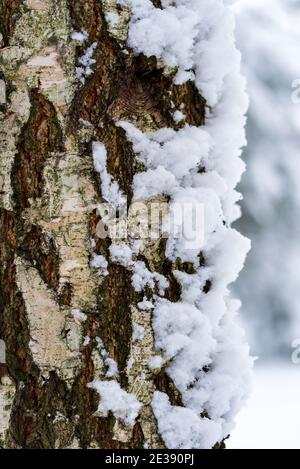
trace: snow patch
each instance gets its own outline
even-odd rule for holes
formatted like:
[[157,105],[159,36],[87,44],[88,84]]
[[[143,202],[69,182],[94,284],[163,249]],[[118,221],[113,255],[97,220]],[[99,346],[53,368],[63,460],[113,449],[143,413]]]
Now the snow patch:
[[109,354],[106,350],[104,346],[103,341],[98,337],[96,337],[97,346],[103,359],[104,363],[107,368],[106,377],[110,378],[113,377],[118,377],[119,373],[117,364],[114,359],[111,358]]
[[117,244],[112,244],[109,248],[111,261],[114,263],[127,267],[133,265],[132,255],[133,255],[132,249],[126,244],[124,243],[121,243]]
[[176,123],[178,123],[184,120],[185,118],[185,116],[182,111],[178,110],[173,113],[173,118]]
[[91,340],[90,336],[85,336],[83,344],[84,347],[88,346],[90,344]]
[[109,411],[111,411],[115,417],[132,428],[142,406],[142,405],[133,394],[128,393],[121,389],[120,385],[115,381],[104,381],[96,380],[88,384],[88,387],[96,390],[100,397],[100,402],[98,408],[98,413],[104,416],[107,416]]
[[142,310],[150,310],[154,308],[154,306],[152,302],[146,299],[148,298],[144,297],[142,301],[138,303],[138,308]]
[[147,286],[154,290],[156,286],[162,296],[166,288],[168,288],[169,284],[168,280],[162,275],[156,272],[152,272],[148,270],[144,262],[142,261],[135,262],[133,267],[132,284],[136,292],[141,292]]
[[143,340],[143,339],[145,335],[145,329],[143,326],[136,323],[133,323],[133,329],[132,340],[133,342],[137,342]]
[[148,360],[148,365],[150,369],[161,369],[164,362],[163,358],[159,355],[155,355],[155,356]]
[[71,311],[71,315],[72,315],[74,319],[76,319],[81,322],[83,322],[87,320],[87,316],[79,309],[74,309]]
[[78,41],[83,43],[84,42],[88,40],[88,33],[84,30],[80,31],[73,31],[71,34],[71,39],[74,40]]
[[106,165],[107,165],[107,154],[105,146],[99,142],[93,142],[92,148],[93,154],[94,168],[99,174],[101,181],[101,187],[102,195],[103,199],[115,207],[122,206],[124,202],[124,195],[120,192],[119,186],[117,182],[113,180],[112,176],[108,173]]
[[119,24],[120,19],[119,15],[115,12],[110,11],[105,13],[105,18],[109,25],[109,26],[114,27]]
[[79,66],[75,68],[76,73],[76,77],[83,85],[85,82],[86,78],[93,74],[93,70],[92,65],[96,64],[96,60],[93,58],[94,52],[97,47],[97,42],[94,42],[91,46],[86,49],[84,53],[79,59]]
[[211,449],[214,445],[216,441],[220,440],[221,436],[221,429],[219,424],[205,417],[201,418],[188,408],[171,405],[166,394],[156,390],[153,397],[152,405],[155,416],[158,422],[158,429],[163,438],[166,445],[169,449]]
[[108,274],[108,269],[107,271],[108,263],[104,256],[93,253],[92,256],[90,263],[90,266],[98,270],[99,275],[103,276],[107,276]]

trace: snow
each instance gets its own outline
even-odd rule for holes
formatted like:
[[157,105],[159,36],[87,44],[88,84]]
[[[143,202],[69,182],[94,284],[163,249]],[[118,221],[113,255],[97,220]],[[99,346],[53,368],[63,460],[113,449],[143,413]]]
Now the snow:
[[79,59],[79,65],[81,66],[76,67],[76,76],[79,81],[83,84],[85,83],[85,78],[93,74],[93,70],[92,67],[96,62],[96,61],[93,57],[94,52],[97,47],[97,42],[94,42],[93,44],[86,49],[84,53]]
[[83,344],[84,347],[88,346],[90,344],[91,340],[90,336],[86,335],[88,336],[85,336]]
[[133,253],[132,249],[126,244],[124,243],[121,243],[117,244],[113,244],[109,247],[111,262],[116,263],[125,267],[129,267],[129,266],[133,265],[132,257]]
[[169,215],[164,219],[163,230],[169,233],[166,250],[167,257],[174,260],[179,257],[184,262],[193,262],[198,261],[197,255],[208,241],[211,234],[215,231],[223,216],[220,201],[215,192],[208,188],[198,188],[188,187],[179,189],[171,200],[170,204]]
[[160,355],[156,355],[149,359],[148,361],[148,365],[150,369],[161,369],[163,365],[164,361],[162,357]]
[[97,346],[103,359],[104,363],[107,368],[106,377],[110,378],[113,377],[118,377],[119,373],[117,364],[115,360],[111,358],[109,354],[105,348],[102,340],[98,337],[96,337]]
[[134,176],[134,195],[135,199],[146,199],[161,193],[167,194],[172,193],[177,184],[175,176],[166,170],[163,166],[159,165],[156,169],[150,169],[146,172],[139,173]]
[[227,448],[232,449],[300,449],[299,431],[300,411],[299,392],[300,394],[300,373],[299,366],[294,365],[284,362],[282,362],[278,361],[261,363],[258,361],[254,371],[253,391],[246,408],[241,411],[238,417],[235,430],[231,433],[231,437],[226,443]]
[[132,340],[133,342],[137,342],[143,340],[143,339],[145,335],[145,329],[143,326],[136,323],[133,323],[133,329]]
[[196,414],[189,409],[177,406],[171,406],[166,394],[156,391],[153,397],[152,406],[158,422],[158,429],[169,449],[211,449],[217,441],[221,438],[220,427],[213,421],[206,418],[198,418]]
[[[210,351],[215,347],[215,342],[212,338],[209,320],[205,316],[201,315],[198,309],[193,305],[183,302],[175,303],[165,300],[158,301],[154,311],[153,324],[155,335],[155,343],[158,350],[164,350],[165,360],[173,358],[172,367],[179,375],[175,383],[178,388],[184,389],[193,383],[195,375],[194,364],[196,360],[198,370],[210,363]],[[184,367],[178,365],[179,360]]]
[[126,367],[128,371],[132,368],[135,362],[136,361],[132,358],[129,358],[127,362],[127,366]]
[[[193,126],[186,126],[178,131],[168,128],[161,129],[155,132],[149,132],[143,133],[131,124],[120,120],[117,124],[125,130],[128,138],[133,144],[133,149],[138,155],[138,160],[145,164],[148,170],[147,172],[137,174],[134,179],[135,198],[140,198],[135,194],[143,190],[143,185],[148,183],[156,186],[155,178],[161,173],[162,177],[167,180],[166,176],[169,172],[169,183],[170,189],[166,188],[161,188],[161,192],[172,194],[183,178],[189,174],[191,170],[197,168],[206,162],[211,145],[211,140],[209,135],[204,129]],[[146,197],[152,197],[152,193]]]
[[71,34],[71,39],[74,40],[81,42],[84,42],[88,40],[88,33],[86,31],[82,30],[83,31],[73,31]]
[[108,368],[105,376],[108,378],[117,377],[119,373],[118,372],[118,368],[116,362],[111,358],[107,356],[105,356],[104,359],[105,364],[107,367]]
[[128,44],[136,54],[142,53],[148,57],[155,56],[163,61],[166,66],[177,69],[175,81],[178,85],[190,80],[195,80],[198,88],[206,98],[211,106],[216,105],[223,90],[225,78],[235,69],[239,54],[234,45],[234,40],[232,35],[233,25],[233,18],[230,10],[224,7],[224,0],[207,0],[203,3],[196,0],[175,0],[171,2],[165,1],[163,9],[155,8],[150,0],[118,0],[119,5],[131,7],[132,15],[129,30]]
[[116,26],[119,22],[119,18],[120,19],[118,14],[110,11],[105,13],[105,18],[109,25],[112,27]]
[[98,408],[98,412],[100,415],[107,416],[109,411],[111,411],[115,417],[132,428],[142,406],[142,405],[133,394],[128,393],[122,389],[117,381],[104,381],[96,380],[88,384],[88,387],[96,390],[100,397],[100,402]]
[[[92,66],[97,62],[93,57],[94,52],[97,47],[97,43],[95,42],[87,48],[82,56],[78,59],[79,65],[75,68],[76,78],[84,85],[86,77],[90,76],[93,72]],[[83,44],[88,41],[88,33],[84,30],[80,31],[73,31],[70,36],[72,40],[77,41]]]
[[148,298],[144,297],[142,301],[138,303],[138,308],[142,310],[150,310],[154,308],[154,306],[152,302],[146,299]]
[[[240,303],[229,299],[228,287],[237,277],[244,263],[245,256],[250,247],[250,242],[229,226],[237,213],[235,205],[239,197],[234,189],[237,179],[237,172],[241,175],[244,165],[239,162],[230,175],[218,153],[222,147],[223,155],[230,154],[225,144],[213,145],[208,131],[187,126],[175,133],[170,129],[144,134],[130,124],[120,121],[132,143],[138,158],[144,163],[146,170],[134,179],[135,197],[159,195],[163,191],[171,196],[169,218],[163,223],[164,230],[173,222],[167,243],[166,252],[167,257],[193,263],[196,274],[190,275],[179,272],[174,273],[182,286],[182,299],[176,304],[158,297],[153,298],[153,326],[157,351],[162,352],[164,361],[170,362],[166,370],[180,391],[187,410],[194,412],[194,420],[200,428],[212,425],[214,430],[212,434],[224,439],[233,428],[235,416],[243,405],[250,386],[250,369],[252,364],[242,329],[236,325],[236,314]],[[150,272],[142,261],[136,261],[133,267],[132,283],[136,291],[141,292],[147,286],[154,289],[160,273]],[[182,440],[180,421],[168,415],[169,406],[165,406],[158,414],[160,419],[166,422],[171,418],[172,424],[164,439],[172,449],[175,443],[184,448],[187,440]],[[180,236],[180,232],[192,217],[191,209],[181,214],[181,208],[186,206],[194,209],[200,206],[204,208],[203,217],[197,217],[201,222],[196,231],[197,237],[191,245],[186,241],[192,231],[185,232],[185,236]],[[158,186],[155,195],[157,173],[161,168],[174,177],[172,185]],[[210,133],[216,135],[222,124],[222,118],[214,116],[215,128],[211,120],[206,127]],[[199,435],[196,444],[194,438],[190,438],[190,448],[206,447],[204,436]],[[237,149],[244,139],[238,137],[231,145],[230,149],[236,157],[240,153]],[[196,172],[200,163],[212,170],[203,175]],[[198,255],[201,249],[206,261],[205,267],[199,267]],[[205,411],[210,417],[209,424],[199,417]],[[206,293],[202,293],[208,279],[212,288]],[[211,164],[211,158],[216,158],[219,163]],[[182,154],[188,154],[188,158],[182,158]],[[243,126],[243,117],[238,125]],[[164,429],[164,423],[158,423]]]
[[[200,414],[207,412],[214,425],[214,430],[218,429],[218,433],[224,439],[233,428],[235,415],[243,405],[250,387],[249,360],[249,350],[244,340],[243,332],[236,320],[236,310],[239,305],[238,302],[228,300],[222,318],[213,329],[213,321],[192,304],[185,302],[172,303],[166,300],[156,300],[156,306],[154,310],[153,324],[156,349],[164,352],[164,362],[172,359],[167,369],[169,375],[181,393],[184,405],[194,412],[194,416],[201,422]],[[174,441],[178,441],[178,433],[181,429],[173,422],[169,432],[173,431]],[[191,440],[191,448],[206,448],[200,440],[197,445]],[[160,417],[164,420],[168,419],[168,415],[161,412]],[[190,299],[192,303],[196,296],[196,290]]]
[[94,166],[97,173],[98,171],[101,181],[101,187],[102,195],[103,199],[112,205],[113,207],[117,207],[123,205],[124,201],[124,197],[120,190],[117,182],[113,180],[112,176],[108,173],[106,165],[107,165],[107,153],[105,147],[102,143],[94,141],[92,146]]
[[185,119],[185,117],[182,111],[178,110],[173,113],[173,118],[176,123],[178,123]]
[[104,256],[93,253],[92,256],[90,263],[90,266],[98,270],[99,275],[106,276],[108,275],[108,269],[107,271],[108,263]]
[[148,269],[143,261],[136,261],[133,267],[132,284],[136,292],[141,292],[147,286],[153,290],[156,286],[159,290],[159,294],[163,295],[166,288],[168,288],[169,284],[168,280],[162,275],[156,272],[152,272]]
[[79,309],[74,309],[71,311],[71,315],[72,315],[74,319],[76,319],[81,322],[83,322],[87,320],[87,316]]

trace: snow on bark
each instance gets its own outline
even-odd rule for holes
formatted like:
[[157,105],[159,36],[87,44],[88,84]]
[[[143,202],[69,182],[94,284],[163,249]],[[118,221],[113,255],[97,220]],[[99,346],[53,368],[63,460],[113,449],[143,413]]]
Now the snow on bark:
[[134,424],[142,404],[138,402],[134,395],[126,393],[125,391],[121,389],[119,384],[115,381],[99,381],[99,380],[89,384],[88,386],[97,390],[101,398],[97,413],[106,416],[110,410],[115,416],[129,426],[133,427]]
[[[166,394],[155,392],[152,404],[161,434],[168,448],[210,448],[225,438],[233,428],[235,416],[247,396],[252,363],[242,330],[237,326],[235,315],[240,303],[230,300],[228,285],[235,281],[251,244],[230,226],[240,213],[236,203],[240,197],[235,188],[244,170],[244,163],[240,160],[241,148],[245,143],[244,129],[247,104],[244,79],[240,76],[240,56],[234,44],[234,22],[232,13],[222,0],[194,1],[186,0],[162,1],[163,9],[157,8],[148,0],[119,0],[119,5],[131,7],[132,17],[129,27],[128,44],[136,54],[142,53],[162,60],[166,67],[176,68],[175,83],[194,80],[199,91],[206,99],[210,107],[205,127],[198,128],[187,125],[177,132],[167,128],[154,132],[142,132],[132,123],[120,121],[119,125],[125,130],[139,161],[143,163],[145,170],[135,176],[133,185],[135,198],[149,199],[162,194],[170,196],[170,210],[178,198],[182,205],[185,201],[202,202],[204,206],[204,244],[189,252],[175,239],[168,239],[166,253],[170,259],[192,262],[194,269],[193,275],[175,271],[182,288],[182,298],[177,304],[163,298],[163,291],[153,298],[153,325],[156,349],[162,352],[169,375],[180,392],[185,409],[171,405]],[[200,247],[206,261],[205,266],[199,266]],[[135,272],[132,281],[137,285]],[[133,270],[139,269],[139,260]],[[147,284],[146,279],[139,287]]]
[[94,168],[99,174],[101,181],[101,190],[103,199],[109,203],[114,207],[116,207],[123,204],[124,197],[120,191],[118,183],[112,179],[111,175],[107,171],[106,162],[107,164],[107,153],[105,148],[103,144],[98,142],[93,142],[93,154]]

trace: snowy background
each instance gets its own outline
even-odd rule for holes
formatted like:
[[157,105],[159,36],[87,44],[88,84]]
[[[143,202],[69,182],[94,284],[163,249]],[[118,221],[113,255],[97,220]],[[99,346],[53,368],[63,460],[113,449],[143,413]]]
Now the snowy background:
[[237,223],[238,230],[252,239],[252,248],[245,267],[236,285],[236,293],[243,301],[242,315],[253,354],[259,357],[256,362],[253,393],[247,407],[239,416],[236,428],[228,444],[228,448],[300,448],[300,364],[293,363],[292,356],[294,351],[294,363],[299,356],[295,347],[300,344],[300,227],[299,219],[300,195],[299,173],[300,175],[300,0],[241,0],[234,6],[237,17],[237,42],[243,56],[243,72],[247,79],[251,103],[249,111],[247,129],[248,147],[243,156],[248,168],[240,188],[244,195],[242,219]]

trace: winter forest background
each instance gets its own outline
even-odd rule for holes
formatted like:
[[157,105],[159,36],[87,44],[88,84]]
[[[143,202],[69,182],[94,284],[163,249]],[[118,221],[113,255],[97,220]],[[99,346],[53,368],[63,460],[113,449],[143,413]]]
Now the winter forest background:
[[248,256],[247,263],[236,285],[236,293],[243,301],[242,315],[253,354],[259,356],[256,366],[253,394],[246,409],[241,415],[229,446],[233,448],[300,448],[299,433],[296,428],[300,418],[299,392],[300,388],[300,367],[296,348],[300,341],[300,316],[299,312],[300,298],[299,278],[300,264],[300,228],[299,219],[300,197],[299,175],[300,165],[300,102],[299,98],[300,68],[299,56],[300,48],[300,0],[242,0],[236,5],[238,46],[242,53],[243,71],[247,78],[250,101],[247,129],[248,146],[244,153],[247,169],[240,188],[244,196],[242,204],[243,215],[237,224],[240,231],[252,240],[252,250]]

